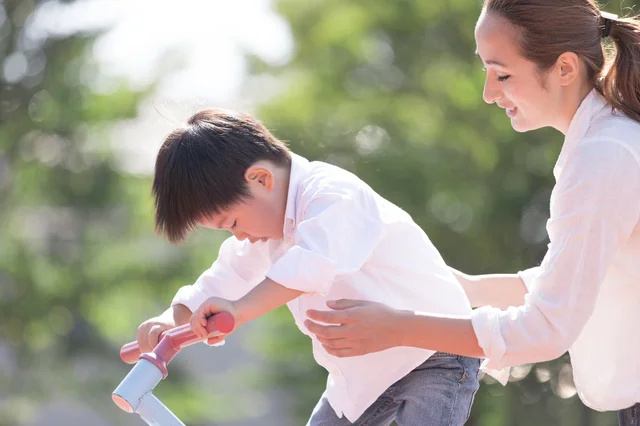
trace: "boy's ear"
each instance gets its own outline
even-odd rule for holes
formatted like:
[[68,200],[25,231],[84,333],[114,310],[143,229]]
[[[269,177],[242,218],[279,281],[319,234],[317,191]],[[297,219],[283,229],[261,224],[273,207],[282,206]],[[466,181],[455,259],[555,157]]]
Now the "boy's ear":
[[268,191],[272,191],[274,187],[275,183],[274,175],[271,169],[267,167],[260,165],[255,165],[250,167],[249,167],[245,173],[245,179],[249,185],[258,185],[262,187]]

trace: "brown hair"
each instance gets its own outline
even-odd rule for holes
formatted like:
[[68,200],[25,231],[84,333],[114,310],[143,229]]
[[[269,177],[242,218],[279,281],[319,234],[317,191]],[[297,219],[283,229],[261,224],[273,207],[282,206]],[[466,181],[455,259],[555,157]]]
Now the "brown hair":
[[[587,76],[593,85],[615,109],[640,123],[640,22],[637,17],[620,18],[608,21],[603,18],[597,4],[592,0],[485,0],[484,7],[487,12],[495,13],[514,25],[518,32],[521,55],[536,64],[542,73],[551,68],[562,53],[573,52],[583,61],[587,69]],[[616,54],[613,60],[608,60],[604,40],[607,35],[614,42]]]
[[280,166],[288,166],[291,162],[291,153],[283,142],[274,137],[259,121],[247,114],[221,109],[207,109],[196,113],[188,120],[187,125],[175,130],[167,136],[157,155],[152,191],[155,198],[155,226],[157,233],[166,235],[173,244],[182,241],[203,217],[226,210],[236,203],[244,200],[250,195],[244,175],[247,169],[259,160],[269,160]]

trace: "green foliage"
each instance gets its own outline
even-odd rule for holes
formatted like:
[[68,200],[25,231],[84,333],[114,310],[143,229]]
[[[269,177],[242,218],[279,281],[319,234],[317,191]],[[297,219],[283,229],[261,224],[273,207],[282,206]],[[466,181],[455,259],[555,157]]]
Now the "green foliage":
[[[109,133],[112,123],[135,118],[139,102],[154,90],[153,84],[141,90],[130,89],[124,81],[110,81],[111,91],[96,90],[89,77],[99,72],[91,62],[91,51],[96,34],[74,34],[27,41],[31,15],[46,1],[0,1],[0,10],[7,16],[0,26],[0,63],[4,63],[4,79],[0,80],[0,290],[0,358],[9,364],[0,369],[0,388],[11,392],[1,392],[0,424],[27,424],[43,403],[53,399],[82,400],[108,418],[121,422],[124,414],[111,404],[109,394],[129,369],[116,357],[121,344],[135,337],[137,324],[162,311],[178,287],[192,281],[212,263],[211,251],[196,253],[197,241],[177,250],[154,235],[149,179],[120,174],[111,148]],[[208,417],[192,407],[204,402],[195,395],[177,393],[184,387],[200,390],[184,381],[177,370],[172,376],[172,387],[161,390],[177,413],[186,421]],[[26,72],[6,59],[17,55],[26,58]],[[207,239],[209,244],[219,244],[222,236]]]

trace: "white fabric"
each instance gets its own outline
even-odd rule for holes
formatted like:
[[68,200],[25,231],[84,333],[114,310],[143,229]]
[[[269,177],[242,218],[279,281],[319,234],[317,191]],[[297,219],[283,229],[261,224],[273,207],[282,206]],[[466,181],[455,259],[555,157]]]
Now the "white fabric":
[[591,408],[602,411],[623,409],[640,401],[640,243],[640,124],[611,109],[597,92],[593,91],[584,100],[573,118],[554,171],[556,183],[551,195],[550,219],[547,224],[550,244],[541,266],[519,273],[529,290],[523,306],[509,308],[506,312],[486,306],[473,312],[472,321],[480,345],[488,358],[484,368],[498,370],[506,367],[554,359],[569,350],[575,381],[581,400]]
[[398,347],[380,352],[352,358],[339,358],[329,355],[303,324],[308,309],[328,310],[326,301],[343,298],[360,299],[380,302],[396,308],[453,315],[470,315],[471,308],[462,288],[424,232],[413,221],[407,213],[381,197],[354,175],[336,167],[320,162],[310,162],[294,153],[285,218],[284,240],[252,243],[231,237],[222,244],[217,261],[194,284],[180,289],[172,303],[185,305],[193,311],[208,297],[217,296],[237,301],[266,276],[279,284],[304,291],[304,295],[287,304],[300,330],[311,337],[315,360],[329,371],[326,394],[331,405],[339,416],[354,421],[391,385],[426,360],[434,352],[410,347]]

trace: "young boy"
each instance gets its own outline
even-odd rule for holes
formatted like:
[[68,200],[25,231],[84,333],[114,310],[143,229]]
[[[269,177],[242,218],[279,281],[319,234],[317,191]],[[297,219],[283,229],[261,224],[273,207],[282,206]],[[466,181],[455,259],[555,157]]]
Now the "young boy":
[[[234,314],[237,327],[286,303],[301,331],[311,337],[314,357],[329,373],[327,386],[307,425],[388,425],[394,420],[400,425],[461,425],[467,420],[478,383],[480,360],[408,347],[398,347],[359,357],[343,358],[330,355],[304,325],[307,309],[326,310],[327,300],[346,298],[381,302],[394,308],[425,311],[447,315],[466,315],[472,310],[463,290],[427,236],[403,210],[381,197],[353,174],[332,165],[307,160],[291,152],[258,121],[249,115],[211,108],[197,113],[167,137],[157,157],[153,188],[156,211],[156,229],[174,243],[182,241],[188,232],[198,226],[228,230],[234,235],[222,243],[217,260],[193,285],[180,288],[167,312],[140,325],[137,335],[142,352],[151,351],[162,331],[191,321],[192,329],[204,339],[206,316],[224,311]],[[221,337],[209,339],[210,344],[222,341]]]

